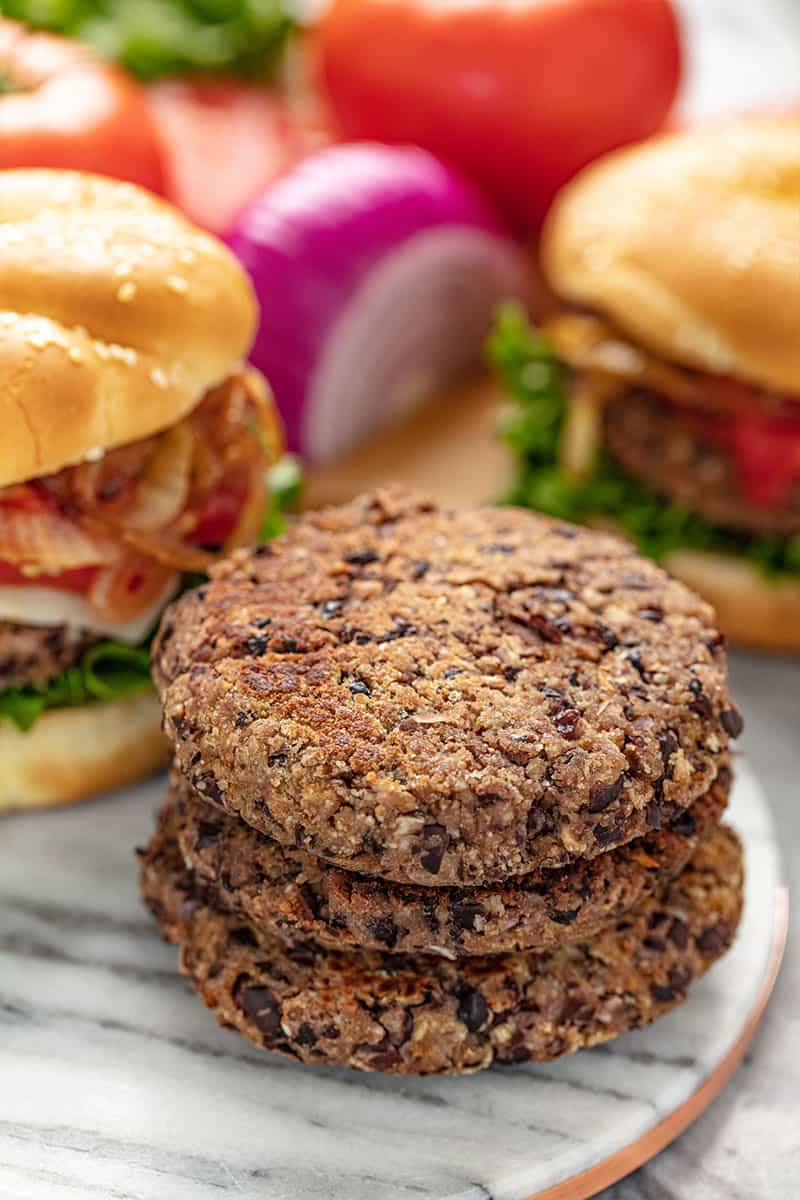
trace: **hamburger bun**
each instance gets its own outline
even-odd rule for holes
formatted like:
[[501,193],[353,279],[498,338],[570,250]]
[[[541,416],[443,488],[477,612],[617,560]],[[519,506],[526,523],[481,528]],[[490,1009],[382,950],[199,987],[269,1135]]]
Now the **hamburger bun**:
[[23,733],[9,723],[0,723],[0,811],[27,808],[38,808],[70,803],[132,782],[160,768],[166,762],[166,742],[160,730],[160,714],[158,700],[152,691],[106,703],[54,709],[44,713],[29,732]]
[[706,126],[653,140],[641,146],[607,156],[578,175],[558,196],[543,230],[542,264],[549,283],[563,300],[601,312],[633,340],[664,358],[705,371],[733,375],[757,385],[800,396],[800,224],[800,117],[774,116]]
[[248,352],[256,328],[257,310],[251,286],[237,260],[217,239],[198,230],[176,210],[140,188],[106,178],[72,172],[40,170],[0,171],[0,470],[0,487],[50,473],[107,449],[148,436],[179,422]]
[[672,574],[711,603],[716,613],[717,623],[731,642],[740,646],[783,653],[800,653],[800,581],[765,578],[754,565],[744,559],[702,551],[680,550],[669,555],[662,564]]

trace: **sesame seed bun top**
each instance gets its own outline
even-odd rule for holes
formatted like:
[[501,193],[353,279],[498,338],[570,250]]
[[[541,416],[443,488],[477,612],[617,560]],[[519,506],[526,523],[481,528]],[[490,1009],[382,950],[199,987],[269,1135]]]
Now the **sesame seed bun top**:
[[81,173],[43,170],[0,171],[0,455],[0,487],[59,470],[104,450],[156,433],[178,422],[250,350],[258,310],[247,277],[232,254],[216,239],[198,230],[173,208],[134,185]]
[[640,146],[606,156],[577,176],[557,198],[543,233],[542,260],[549,283],[562,299],[607,315],[619,329],[655,353],[687,366],[737,377],[764,387],[800,396],[800,223],[800,119],[772,116],[712,124],[652,140]]

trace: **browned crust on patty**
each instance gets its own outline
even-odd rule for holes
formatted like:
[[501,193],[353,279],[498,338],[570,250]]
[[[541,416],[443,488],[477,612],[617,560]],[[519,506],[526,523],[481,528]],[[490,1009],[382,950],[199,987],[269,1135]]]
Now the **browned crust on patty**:
[[730,946],[741,914],[743,873],[741,849],[736,835],[723,825],[700,847],[689,866],[670,884],[590,942],[573,944],[555,950],[461,960],[324,949],[310,942],[286,943],[210,906],[184,868],[176,844],[157,838],[143,857],[142,891],[167,938],[181,946],[181,969],[222,1024],[236,1028],[255,1043],[315,1065],[328,1064],[397,1073],[463,1073],[498,1063],[549,1060],[649,1023],[684,1000],[689,986]]
[[176,839],[185,863],[221,910],[238,913],[254,925],[288,939],[307,938],[334,948],[358,948],[401,953],[437,953],[449,958],[547,948],[593,936],[682,870],[696,848],[716,827],[727,803],[729,772],[723,768],[708,793],[677,817],[674,824],[593,859],[556,871],[546,870],[487,887],[426,889],[353,874],[266,838],[242,822],[195,798],[178,776],[173,778],[169,801],[159,820],[162,837]]
[[[793,487],[785,504],[774,507],[755,504],[744,495],[735,463],[725,452],[692,429],[682,416],[657,396],[647,393],[629,393],[608,407],[606,418],[606,441],[610,451],[629,473],[646,486],[724,528],[761,535],[789,536],[800,532],[800,486]],[[711,418],[722,423],[726,419],[718,414]]]
[[282,537],[253,553],[239,553],[213,573],[212,582],[178,601],[166,614],[155,649],[155,674],[178,767],[199,793],[272,837],[353,870],[424,885],[470,885],[592,857],[664,823],[708,790],[739,719],[728,696],[724,649],[708,606],[621,540],[520,510],[496,508],[450,512],[400,490],[386,490],[307,516]]

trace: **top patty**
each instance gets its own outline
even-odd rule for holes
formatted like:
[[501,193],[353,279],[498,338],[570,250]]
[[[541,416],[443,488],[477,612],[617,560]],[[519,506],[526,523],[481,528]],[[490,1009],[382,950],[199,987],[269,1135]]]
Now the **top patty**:
[[794,489],[785,506],[777,508],[754,504],[742,492],[734,463],[721,448],[713,445],[689,427],[658,397],[645,393],[630,393],[608,408],[606,419],[606,440],[611,453],[636,478],[649,487],[723,527],[766,535],[790,536],[800,531],[800,486]]
[[518,510],[494,508],[449,512],[401,491],[387,490],[306,517],[279,539],[216,568],[210,582],[169,608],[154,650],[155,676],[178,767],[203,798],[236,813],[270,836],[357,871],[428,885],[473,884],[591,857],[656,827],[707,791],[740,720],[728,696],[724,651],[708,606],[619,539]]
[[59,674],[78,661],[87,648],[97,640],[84,631],[66,626],[39,626],[0,621],[0,692],[12,687],[41,684]]

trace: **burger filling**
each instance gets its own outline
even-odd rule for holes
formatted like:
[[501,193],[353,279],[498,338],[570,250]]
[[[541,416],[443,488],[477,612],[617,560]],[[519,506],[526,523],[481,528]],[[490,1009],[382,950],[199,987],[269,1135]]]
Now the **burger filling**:
[[25,731],[46,708],[119,698],[150,686],[148,641],[164,605],[188,581],[205,572],[212,561],[235,547],[257,541],[269,507],[266,470],[277,456],[281,436],[260,376],[245,369],[211,391],[184,420],[157,435],[89,457],[87,461],[54,474],[0,490],[0,715]]
[[516,405],[504,431],[520,462],[520,473],[509,500],[570,520],[613,523],[656,560],[685,548],[744,555],[773,575],[800,576],[800,400],[768,393],[727,378],[673,366],[625,341],[606,322],[594,317],[574,314],[558,317],[534,331],[518,308],[503,311],[490,343],[490,355]]

